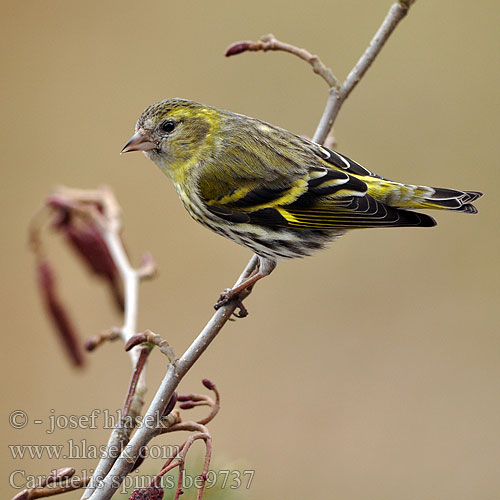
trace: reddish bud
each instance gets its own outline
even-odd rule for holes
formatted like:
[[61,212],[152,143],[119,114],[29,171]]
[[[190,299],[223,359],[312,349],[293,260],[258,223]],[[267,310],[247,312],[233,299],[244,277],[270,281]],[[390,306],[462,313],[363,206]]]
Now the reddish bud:
[[[67,242],[80,257],[89,270],[108,282],[112,294],[119,309],[123,311],[124,305],[123,294],[117,268],[99,229],[92,219],[74,215],[74,208],[73,203],[57,195],[51,195],[46,200],[46,204],[55,210],[56,217],[52,225],[66,237]],[[96,203],[85,204],[102,212],[102,207]]]
[[162,487],[150,486],[146,488],[138,488],[133,492],[129,498],[129,500],[162,500],[164,495],[164,491]]
[[127,342],[124,347],[125,351],[128,351],[134,347],[145,342],[146,342],[146,336],[143,331],[142,333],[137,333],[131,336]]
[[190,401],[184,403],[181,403],[179,406],[180,409],[184,409],[185,410],[194,408],[195,406],[194,402]]
[[79,366],[83,364],[84,359],[79,337],[66,309],[60,300],[57,294],[56,289],[54,273],[48,261],[39,258],[37,262],[37,275],[40,292],[46,309],[54,324],[67,353],[74,365]]
[[246,51],[250,49],[251,45],[255,42],[249,41],[241,41],[235,43],[231,45],[226,49],[225,56],[228,57],[239,54]]
[[202,381],[202,383],[207,389],[212,390],[215,388],[215,384],[209,379],[208,378],[204,378]]
[[174,408],[177,402],[178,398],[177,392],[175,391],[174,391],[167,405],[163,414],[163,416],[166,416],[170,414]]
[[124,305],[123,298],[118,271],[104,239],[100,231],[91,221],[79,219],[72,217],[69,223],[60,226],[60,230],[64,233],[69,244],[80,257],[89,270],[101,278],[107,281],[111,292],[119,309],[123,310]]
[[84,347],[86,351],[91,352],[94,350],[95,350],[99,343],[95,338],[89,338],[91,339],[87,339],[84,343]]
[[46,478],[44,483],[45,485],[59,481],[63,481],[70,478],[74,475],[76,471],[74,468],[70,467],[65,467],[67,468],[62,468],[55,471],[49,476]]
[[55,471],[54,476],[57,480],[64,480],[70,478],[74,475],[76,471],[74,468],[70,467],[64,467],[66,468],[62,468]]
[[132,472],[138,468],[144,461],[147,456],[147,450],[145,446],[142,446],[140,450],[139,455],[135,463],[130,472]]
[[193,394],[189,394],[185,395],[178,395],[177,398],[178,401],[181,402],[191,401],[193,397]]

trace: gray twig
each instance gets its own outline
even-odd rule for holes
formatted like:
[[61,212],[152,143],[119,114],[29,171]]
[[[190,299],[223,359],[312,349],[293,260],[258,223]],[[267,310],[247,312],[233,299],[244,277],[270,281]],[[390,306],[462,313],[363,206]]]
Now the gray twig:
[[[231,316],[237,307],[236,303],[232,302],[217,310],[205,327],[181,357],[175,364],[170,364],[158,390],[146,414],[142,420],[141,424],[101,483],[96,480],[92,486],[93,492],[90,497],[81,497],[93,500],[107,500],[111,498],[136,461],[142,447],[154,437],[157,429],[155,422],[160,422],[166,406],[176,388],[183,377],[207,348]],[[258,263],[258,257],[254,255],[234,286],[236,286],[245,280],[251,273]]]
[[282,51],[290,53],[309,63],[312,67],[313,71],[325,80],[330,87],[339,87],[338,81],[332,70],[325,65],[318,56],[312,54],[304,48],[299,48],[293,45],[281,41],[275,38],[273,34],[263,35],[258,41],[242,41],[236,42],[229,46],[225,54],[228,57],[248,51]]
[[313,140],[318,143],[323,144],[327,137],[339,112],[341,107],[346,99],[364,75],[382,49],[387,40],[401,20],[405,17],[410,7],[416,0],[401,0],[395,2],[390,8],[388,13],[365,51],[340,87],[331,86],[324,111],[314,135]]

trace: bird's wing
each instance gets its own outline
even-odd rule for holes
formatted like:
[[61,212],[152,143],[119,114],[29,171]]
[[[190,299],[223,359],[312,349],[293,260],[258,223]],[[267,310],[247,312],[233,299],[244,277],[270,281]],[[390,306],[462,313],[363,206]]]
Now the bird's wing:
[[358,163],[339,153],[320,145],[314,144],[315,153],[322,159],[334,167],[351,174],[368,177],[372,177],[380,179],[384,178],[370,171]]
[[200,169],[198,180],[198,193],[202,201],[211,212],[226,221],[311,230],[341,230],[355,228],[393,226],[430,226],[436,224],[430,216],[391,207],[367,194],[367,184],[354,175],[375,176],[359,165],[338,154],[318,146],[322,155],[329,154],[329,159],[320,157],[312,148],[304,156],[304,149],[300,147],[300,155],[285,147],[280,150],[267,148],[265,159],[252,154],[240,147],[238,151],[230,151],[223,163],[211,162]]

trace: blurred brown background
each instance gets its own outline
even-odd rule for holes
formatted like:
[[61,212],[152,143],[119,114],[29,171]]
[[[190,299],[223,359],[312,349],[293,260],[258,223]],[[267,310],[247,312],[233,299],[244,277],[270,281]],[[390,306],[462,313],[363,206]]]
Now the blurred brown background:
[[[500,491],[500,394],[498,182],[499,72],[498,2],[420,1],[415,5],[343,109],[336,124],[338,149],[386,177],[409,182],[485,191],[477,216],[435,212],[440,225],[432,230],[372,230],[351,233],[314,258],[281,264],[273,275],[259,285],[247,303],[251,316],[228,325],[180,387],[183,392],[197,391],[202,377],[215,379],[223,394],[223,409],[212,426],[216,459],[257,471],[248,498],[417,499],[497,499]],[[319,54],[342,79],[355,63],[388,10],[390,0],[206,2],[73,2],[49,0],[5,3],[1,20],[2,56],[2,194],[3,442],[7,444],[65,444],[69,438],[101,444],[109,431],[76,429],[49,434],[32,419],[48,420],[50,413],[88,415],[93,408],[115,410],[121,405],[129,374],[129,360],[118,344],[107,345],[90,356],[86,371],[73,371],[62,354],[34,291],[33,260],[26,246],[26,229],[31,215],[56,183],[88,188],[104,183],[112,185],[124,209],[126,244],[136,260],[143,250],[151,250],[161,268],[160,278],[142,287],[139,326],[163,334],[180,354],[212,314],[212,305],[220,290],[232,283],[250,256],[248,251],[199,227],[185,212],[167,178],[140,154],[121,156],[117,154],[133,131],[135,120],[148,104],[167,97],[181,96],[258,117],[302,134],[312,135],[326,99],[326,86],[304,63],[284,53],[246,54],[228,60],[222,56],[227,45],[239,39],[255,39],[268,32]],[[59,269],[60,287],[85,337],[118,322],[103,288],[90,279],[71,253],[54,237],[49,246]],[[13,469],[36,475],[67,464],[90,469],[96,461],[14,460],[3,445],[4,487]],[[165,368],[164,360],[156,352],[148,374],[151,397]],[[32,420],[24,430],[9,427],[8,414],[22,408]],[[7,487],[3,499],[15,492]]]

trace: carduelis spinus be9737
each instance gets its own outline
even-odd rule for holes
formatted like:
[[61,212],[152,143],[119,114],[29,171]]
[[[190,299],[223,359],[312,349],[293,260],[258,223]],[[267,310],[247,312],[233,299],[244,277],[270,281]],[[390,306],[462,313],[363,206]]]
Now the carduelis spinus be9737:
[[481,196],[480,192],[438,188],[394,182],[376,175],[345,156],[278,127],[253,118],[182,99],[169,99],[148,107],[137,121],[135,134],[121,152],[142,151],[170,177],[186,209],[195,220],[216,232],[250,249],[260,257],[259,269],[241,285],[223,294],[216,307],[226,303],[261,278],[271,273],[278,259],[304,257],[322,248],[329,242],[351,229],[375,227],[429,227],[437,224],[430,216],[407,209],[448,209],[471,214],[478,212],[472,203]]

